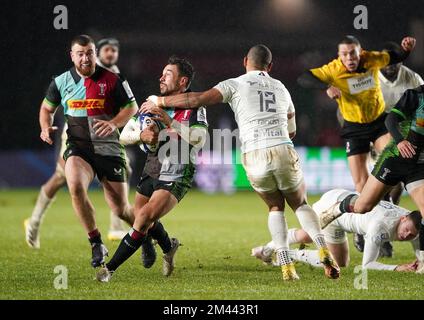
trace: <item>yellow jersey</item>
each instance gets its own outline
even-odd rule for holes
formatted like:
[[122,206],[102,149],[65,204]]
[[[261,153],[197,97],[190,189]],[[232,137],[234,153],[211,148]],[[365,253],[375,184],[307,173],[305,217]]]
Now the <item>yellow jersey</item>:
[[341,98],[337,99],[340,111],[344,119],[350,122],[361,123],[370,123],[377,119],[385,110],[385,105],[383,95],[381,90],[378,72],[389,63],[390,57],[387,52],[369,51],[363,50],[360,55],[360,63],[357,71],[353,72],[349,72],[343,64],[340,58],[336,59],[325,65],[319,68],[311,69],[312,74],[323,82],[338,88],[341,92]]

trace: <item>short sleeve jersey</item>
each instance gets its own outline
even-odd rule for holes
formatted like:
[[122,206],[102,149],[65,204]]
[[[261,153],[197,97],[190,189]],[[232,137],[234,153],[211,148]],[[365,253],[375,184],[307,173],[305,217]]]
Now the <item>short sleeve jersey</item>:
[[339,58],[319,68],[311,69],[312,74],[326,84],[334,86],[341,90],[341,98],[337,99],[340,111],[344,119],[350,122],[365,124],[375,121],[385,111],[385,102],[381,91],[379,78],[378,74],[380,69],[388,65],[390,58],[388,52],[367,51],[363,50],[360,56],[360,64],[358,70],[354,72],[349,72]]
[[123,148],[119,141],[119,132],[118,130],[108,137],[98,137],[93,128],[95,119],[108,120],[113,119],[120,110],[131,105],[135,100],[134,96],[127,82],[122,79],[117,75],[97,65],[93,75],[85,79],[79,76],[74,67],[54,79],[48,88],[44,102],[53,107],[57,107],[61,104],[64,109],[64,113],[68,128],[67,132],[68,138],[67,143],[81,148],[99,155],[112,156],[123,156]]

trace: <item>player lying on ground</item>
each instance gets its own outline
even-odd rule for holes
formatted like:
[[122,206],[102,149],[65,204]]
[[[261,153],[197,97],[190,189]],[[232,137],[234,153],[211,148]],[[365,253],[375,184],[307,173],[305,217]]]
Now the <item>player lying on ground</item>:
[[[349,263],[349,248],[346,233],[356,233],[364,236],[365,240],[362,267],[367,269],[401,271],[407,271],[416,272],[417,262],[399,265],[389,265],[377,262],[380,250],[384,243],[391,241],[411,241],[418,258],[419,241],[418,236],[421,225],[421,216],[419,211],[410,211],[386,201],[381,201],[371,211],[364,215],[360,215],[352,213],[347,213],[330,223],[323,231],[328,247],[339,266],[346,267]],[[327,192],[312,206],[318,215],[351,193],[349,190],[336,189]],[[322,267],[317,250],[290,250],[292,259],[308,263],[317,267]],[[264,246],[257,247],[252,249],[252,255],[267,263],[271,263],[275,244],[271,242]],[[310,243],[311,239],[303,229],[289,229],[289,244]]]
[[59,105],[63,105],[65,118],[68,125],[67,136],[67,148],[64,153],[65,165],[65,175],[74,210],[89,238],[92,250],[92,267],[98,267],[103,263],[107,252],[96,224],[95,215],[95,210],[88,196],[88,189],[96,174],[102,184],[106,202],[112,211],[131,226],[134,221],[133,209],[129,204],[126,177],[125,159],[122,146],[119,142],[119,127],[123,127],[137,111],[135,99],[127,82],[122,80],[115,74],[96,64],[96,50],[93,39],[86,35],[81,35],[74,38],[71,44],[71,56],[74,66],[53,80],[41,105],[39,119],[41,129],[40,138],[49,145],[53,143],[50,136],[55,130],[52,126],[54,114]]
[[[393,139],[380,156],[360,196],[353,193],[332,206],[321,215],[321,224],[323,228],[336,218],[346,212],[365,213],[370,211],[380,201],[390,188],[399,182],[403,182],[407,191],[424,218],[424,115],[423,111],[424,105],[424,85],[414,89],[407,90],[387,117],[385,123]],[[424,228],[421,228],[420,241],[420,259],[419,272],[424,272]]]
[[290,94],[283,84],[269,75],[272,67],[272,53],[265,45],[256,45],[249,50],[243,62],[246,73],[240,77],[226,80],[206,92],[189,92],[174,96],[162,97],[152,96],[142,105],[141,112],[150,112],[159,115],[163,113],[162,107],[197,108],[204,105],[208,106],[223,103],[229,103],[234,113],[240,132],[239,136],[242,143],[242,161],[251,185],[268,206],[268,227],[272,238],[277,248],[277,258],[282,271],[284,280],[295,280],[299,279],[292,261],[288,253],[287,225],[284,210],[286,201],[295,213],[303,229],[307,231],[319,250],[321,260],[325,266],[325,275],[333,279],[338,278],[340,270],[332,258],[319,225],[318,216],[307,203],[305,185],[299,159],[291,140],[296,133],[295,110]]
[[[50,177],[46,183],[42,185],[35,205],[30,218],[26,219],[24,222],[26,242],[30,248],[40,249],[40,230],[44,216],[50,205],[54,202],[54,198],[56,194],[66,183],[65,173],[64,171],[65,163],[63,156],[66,149],[66,144],[67,136],[66,131],[68,127],[65,122],[62,130],[61,139],[61,147],[54,174]],[[97,64],[117,74],[122,78],[117,64],[119,56],[119,44],[118,40],[111,38],[107,38],[99,41],[97,45]],[[123,226],[122,221],[118,216],[111,211],[110,214],[110,225],[108,233],[108,239],[114,241],[122,239],[126,232],[126,227]],[[129,181],[131,174],[131,169],[128,156],[126,156],[127,178]]]
[[[189,110],[173,108],[168,110],[168,114],[162,109],[157,118],[169,129],[169,139],[153,154],[149,154],[140,182],[137,187],[134,212],[135,218],[132,230],[125,236],[111,260],[97,274],[97,280],[104,282],[108,282],[115,271],[124,262],[147,240],[149,235],[156,239],[164,254],[163,259],[163,275],[170,276],[174,268],[174,257],[180,242],[175,238],[170,239],[159,219],[168,213],[181,201],[192,185],[195,169],[195,158],[191,155],[196,155],[206,141],[207,127],[206,110],[202,106]],[[194,69],[188,61],[174,56],[170,58],[163,71],[160,81],[160,91],[162,96],[171,96],[188,91],[194,75]],[[140,124],[137,118],[133,118],[126,126],[121,135],[121,141],[126,144],[143,143],[156,144],[158,137],[152,126],[140,131]],[[143,261],[143,266],[151,266],[152,259],[146,255]],[[170,148],[171,155],[166,156],[165,148]],[[161,135],[163,139],[166,130],[162,130]]]

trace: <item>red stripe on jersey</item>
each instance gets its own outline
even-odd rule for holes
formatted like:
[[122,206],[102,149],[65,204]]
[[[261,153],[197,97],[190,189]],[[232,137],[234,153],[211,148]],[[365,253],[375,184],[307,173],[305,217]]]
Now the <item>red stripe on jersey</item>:
[[174,112],[174,119],[181,123],[181,122],[185,122],[189,121],[191,114],[194,111],[191,109],[175,109]]
[[87,116],[108,115],[114,115],[113,108],[115,103],[113,95],[118,78],[117,75],[107,70],[103,70],[100,75],[98,75],[94,81],[92,78],[86,78],[84,82],[84,86],[86,87],[86,99],[91,99],[102,100],[105,102],[101,104],[100,103],[101,107],[91,108],[87,108]]

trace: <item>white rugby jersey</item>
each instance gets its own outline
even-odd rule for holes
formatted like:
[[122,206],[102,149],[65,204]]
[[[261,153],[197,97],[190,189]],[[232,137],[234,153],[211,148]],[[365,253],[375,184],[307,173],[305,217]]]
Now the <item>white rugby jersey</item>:
[[385,78],[381,72],[379,72],[379,77],[381,88],[386,106],[384,111],[389,112],[393,108],[407,89],[412,89],[424,84],[423,79],[416,73],[407,67],[403,65],[400,68],[397,79],[393,82],[392,82]]
[[[365,243],[362,264],[364,268],[380,270],[394,270],[397,265],[388,265],[376,262],[379,256],[380,247],[386,242],[395,240],[398,224],[401,216],[406,215],[410,212],[403,208],[386,201],[380,201],[378,205],[371,211],[365,214],[349,213],[345,213],[340,217],[331,223],[341,228],[346,232],[364,235]],[[353,192],[342,189],[336,189],[327,192],[313,205],[313,209],[319,214],[344,198]],[[412,241],[414,251],[418,249],[418,238]]]
[[267,72],[254,70],[247,73],[237,78],[229,79],[218,84],[214,87],[222,94],[224,103],[228,103],[232,109],[235,115],[235,119],[238,125],[240,140],[242,144],[241,149],[242,153],[246,153],[254,150],[275,146],[281,144],[292,144],[287,128],[287,114],[295,111],[291,97],[288,91],[281,81],[271,78]]

